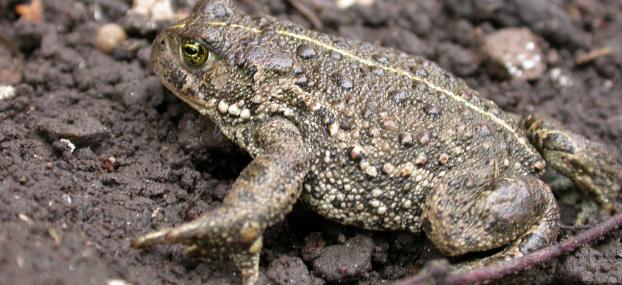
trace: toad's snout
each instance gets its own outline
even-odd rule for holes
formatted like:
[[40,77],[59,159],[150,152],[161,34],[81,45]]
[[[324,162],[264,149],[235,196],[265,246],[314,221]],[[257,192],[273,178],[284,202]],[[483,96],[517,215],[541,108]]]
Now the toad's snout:
[[168,42],[166,33],[160,33],[156,38],[153,43],[151,53],[151,61],[152,67],[154,71],[158,76],[162,76],[162,71],[165,70],[166,65],[165,61],[170,59],[171,56],[169,43]]

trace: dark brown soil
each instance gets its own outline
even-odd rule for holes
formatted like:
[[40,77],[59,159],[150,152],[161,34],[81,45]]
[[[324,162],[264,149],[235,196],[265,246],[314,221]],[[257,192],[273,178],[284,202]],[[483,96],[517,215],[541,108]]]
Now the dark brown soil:
[[[131,250],[129,240],[150,230],[190,220],[206,210],[217,206],[239,171],[249,162],[249,157],[232,147],[215,151],[204,121],[161,86],[148,65],[150,43],[158,27],[125,15],[131,0],[101,0],[95,1],[45,0],[45,20],[41,23],[19,21],[14,7],[23,0],[0,1],[0,35],[13,41],[22,63],[9,65],[11,45],[0,45],[0,69],[9,66],[10,73],[0,73],[0,85],[14,85],[17,95],[0,101],[0,284],[116,284],[113,279],[135,284],[240,284],[235,268],[226,260],[204,260],[186,256],[180,247],[158,247],[149,251]],[[320,18],[325,32],[395,47],[433,59],[509,111],[521,113],[540,112],[555,117],[575,131],[606,144],[617,161],[622,161],[622,2],[615,0],[500,1],[463,0],[377,1],[373,6],[339,10],[327,7],[332,1],[300,0]],[[331,223],[298,204],[291,215],[267,232],[262,263],[262,282],[281,284],[320,284],[337,280],[376,284],[414,274],[428,259],[440,257],[425,237],[401,233],[372,233]],[[484,67],[479,48],[481,36],[509,26],[526,26],[541,37],[547,60],[547,72],[531,82],[500,81]],[[513,278],[518,283],[622,283],[622,246],[619,230],[605,240]],[[130,43],[108,56],[94,47],[97,27],[109,22],[118,22],[130,33]],[[238,2],[249,13],[268,13],[310,27],[310,21],[284,0]],[[588,51],[605,47],[613,49],[609,55],[578,66],[575,57]],[[571,224],[577,211],[572,203],[562,205],[563,224]],[[560,71],[572,85],[562,86],[554,73]],[[564,228],[560,239],[581,230]],[[187,0],[177,2],[178,9],[188,9]],[[592,224],[607,217],[594,217]]]

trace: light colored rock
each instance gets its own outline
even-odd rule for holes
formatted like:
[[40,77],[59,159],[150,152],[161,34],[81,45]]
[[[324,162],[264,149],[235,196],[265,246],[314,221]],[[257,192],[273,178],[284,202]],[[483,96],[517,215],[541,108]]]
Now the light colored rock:
[[100,50],[106,53],[111,53],[116,48],[122,45],[127,39],[127,35],[124,29],[119,25],[115,23],[110,23],[104,25],[99,28],[97,32],[96,43],[96,47]]
[[497,76],[508,79],[531,80],[541,77],[546,68],[545,58],[541,49],[538,43],[539,41],[536,35],[526,28],[508,28],[500,30],[485,37],[482,47],[482,52],[487,56],[491,70]]
[[170,0],[134,0],[132,8],[127,13],[133,13],[148,16],[151,20],[156,21],[166,21],[173,20],[177,17],[174,11]]
[[15,95],[15,89],[13,86],[7,85],[0,85],[0,100],[5,100],[13,98]]

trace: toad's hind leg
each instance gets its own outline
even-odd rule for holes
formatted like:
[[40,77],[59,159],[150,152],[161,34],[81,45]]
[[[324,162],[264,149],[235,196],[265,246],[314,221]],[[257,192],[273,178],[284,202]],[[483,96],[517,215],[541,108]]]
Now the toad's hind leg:
[[521,125],[525,128],[527,136],[543,156],[548,165],[573,181],[577,188],[593,194],[603,209],[611,211],[613,202],[622,185],[622,168],[607,152],[603,145],[589,140],[582,136],[563,129],[559,123],[551,119],[530,115],[521,120]]
[[197,219],[174,228],[166,228],[140,237],[133,242],[133,247],[140,248],[163,243],[183,243],[189,245],[192,252],[200,254],[215,254],[229,256],[239,268],[242,274],[243,284],[251,285],[257,282],[259,257],[262,246],[262,234],[267,227],[281,220],[292,208],[301,191],[301,184],[308,166],[307,155],[299,132],[295,126],[287,120],[276,118],[262,123],[252,131],[252,135],[261,152],[242,172],[219,208],[205,213]]
[[448,179],[448,181],[438,184],[428,195],[424,209],[425,222],[424,229],[427,235],[440,250],[450,256],[461,255],[470,252],[484,251],[507,246],[502,251],[489,257],[459,267],[464,268],[518,257],[542,247],[554,241],[557,235],[559,215],[558,207],[548,186],[534,176],[502,177],[485,179],[475,174],[467,174]]

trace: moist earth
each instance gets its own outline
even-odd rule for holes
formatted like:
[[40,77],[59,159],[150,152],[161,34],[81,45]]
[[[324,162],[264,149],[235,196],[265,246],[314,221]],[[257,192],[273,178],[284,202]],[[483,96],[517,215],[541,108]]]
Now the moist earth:
[[[147,251],[131,250],[130,239],[157,228],[179,224],[217,206],[250,158],[229,142],[215,141],[213,126],[162,87],[149,66],[150,44],[158,30],[171,22],[151,22],[148,17],[126,13],[133,3],[128,0],[75,1],[69,0],[46,0],[43,6],[44,18],[41,22],[20,20],[15,8],[24,1],[11,0],[0,3],[0,216],[0,284],[240,284],[236,268],[227,260],[199,258],[185,255],[181,246],[160,247]],[[622,3],[616,0],[494,1],[375,1],[371,6],[355,5],[341,10],[328,0],[272,1],[237,1],[247,13],[269,14],[329,33],[400,49],[432,59],[508,111],[519,113],[542,113],[560,120],[571,130],[604,143],[619,163],[622,159]],[[285,220],[266,231],[260,283],[282,284],[383,283],[412,275],[429,260],[443,257],[425,237],[401,232],[371,232],[344,226],[325,220],[299,203]],[[570,254],[502,281],[515,283],[618,283],[622,279],[621,230],[600,241]],[[526,28],[536,35],[546,69],[529,80],[508,77],[492,66],[481,44],[487,36],[509,28]],[[580,195],[569,189],[555,194],[560,201],[563,226],[561,240],[609,217],[605,215],[593,217],[586,226],[573,227]],[[107,55],[95,46],[98,28],[108,23],[119,23],[129,35],[127,40]],[[606,48],[606,54],[586,61],[579,59],[589,52]],[[189,11],[193,2],[173,1],[175,11]],[[313,16],[306,15],[292,3],[304,3]],[[454,261],[482,256],[476,254],[450,260]],[[618,198],[614,208],[622,209]]]

